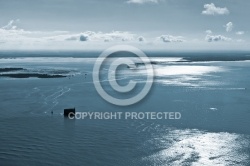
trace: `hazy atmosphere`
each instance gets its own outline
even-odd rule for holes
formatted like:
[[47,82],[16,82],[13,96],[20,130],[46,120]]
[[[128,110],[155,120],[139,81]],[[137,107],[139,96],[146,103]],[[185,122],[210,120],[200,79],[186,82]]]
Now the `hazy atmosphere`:
[[148,49],[162,49],[164,50],[180,48],[186,50],[203,50],[216,49],[222,50],[228,48],[236,50],[249,50],[250,42],[249,44],[250,37],[249,33],[250,25],[248,18],[250,11],[249,12],[250,1],[246,0],[188,0],[110,0],[106,1],[96,0],[25,0],[20,1],[12,0],[5,1],[0,0],[0,49],[7,50],[12,49],[49,49],[78,49],[83,50],[97,48],[103,48],[115,44],[129,44]]

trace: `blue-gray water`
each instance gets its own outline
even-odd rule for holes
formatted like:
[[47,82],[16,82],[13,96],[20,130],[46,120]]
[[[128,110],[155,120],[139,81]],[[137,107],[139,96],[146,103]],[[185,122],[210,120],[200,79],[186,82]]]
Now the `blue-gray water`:
[[[44,58],[24,56],[10,59],[5,57],[0,59],[0,68],[20,67],[25,68],[25,72],[56,73],[65,73],[69,77],[61,78],[18,78],[0,77],[0,165],[59,165],[109,165],[113,166],[122,165],[148,166],[155,165],[250,165],[250,73],[250,61],[192,61],[180,62],[181,57],[169,58],[153,58],[154,63],[155,77],[153,86],[147,97],[140,102],[132,106],[124,107],[115,106],[102,99],[96,91],[92,79],[92,72],[95,59],[91,58],[48,57]],[[72,120],[62,117],[63,108],[75,107],[77,111],[112,112],[118,111],[123,112],[127,111],[142,112],[181,112],[182,116],[180,120]],[[127,68],[123,68],[119,78],[120,84],[125,83],[131,79],[141,80],[139,87],[144,85],[143,69],[139,74],[134,74]],[[101,74],[107,74],[105,68]],[[106,90],[112,93],[111,89],[107,87]],[[104,87],[109,82],[104,82]],[[21,71],[12,71],[17,73]]]

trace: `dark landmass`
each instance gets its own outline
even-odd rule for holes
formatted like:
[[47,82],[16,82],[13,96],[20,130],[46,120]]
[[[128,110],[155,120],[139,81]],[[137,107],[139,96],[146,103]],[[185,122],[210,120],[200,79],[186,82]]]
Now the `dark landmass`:
[[17,74],[0,74],[0,77],[4,77],[17,78],[28,78],[32,77],[39,78],[63,78],[68,76],[62,75],[53,75],[47,74],[31,73],[19,73]]
[[[67,77],[67,74],[71,71],[61,70],[56,70],[42,69],[38,70],[38,71],[33,69],[33,70],[22,68],[8,67],[4,67],[6,68],[0,68],[0,77],[18,78],[28,78],[32,77],[39,78],[62,78]],[[12,73],[7,73],[10,72]]]
[[23,68],[0,68],[0,72],[6,72],[15,71],[26,70]]
[[182,59],[187,60],[183,62],[197,62],[212,61],[241,61],[250,60],[250,56],[244,55],[246,56],[223,56],[215,55],[212,55],[208,56],[195,56],[185,57]]
[[[144,63],[140,62],[136,63],[135,64],[136,67],[140,66],[144,66],[145,65]],[[158,62],[152,61],[145,64],[147,64],[155,65],[159,63]],[[127,65],[127,68],[134,68],[131,66]]]
[[[150,64],[154,65],[158,64],[158,62],[152,61],[147,64]],[[139,65],[146,65],[143,63],[139,62],[135,64],[136,66]]]

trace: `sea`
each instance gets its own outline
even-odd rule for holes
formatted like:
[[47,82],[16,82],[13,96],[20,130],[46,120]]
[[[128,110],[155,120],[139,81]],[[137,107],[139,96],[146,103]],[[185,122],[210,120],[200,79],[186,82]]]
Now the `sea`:
[[[99,71],[92,71],[100,52],[48,51],[0,51],[0,166],[25,166],[29,165],[42,166],[66,166],[70,165],[79,166],[187,166],[213,166],[217,165],[224,166],[234,165],[245,166],[250,166],[250,53],[241,51],[227,52],[198,51],[178,52],[146,52],[154,71],[152,87],[149,92],[141,101],[127,106],[120,106],[108,102],[97,92],[93,78],[93,74],[99,73],[102,87],[108,94],[120,99],[126,99],[141,92],[146,83],[147,73],[145,67],[136,56],[126,52],[119,52],[110,57]],[[120,112],[125,113],[133,112],[137,113],[156,112],[177,112],[181,114],[181,118],[174,119],[140,118],[101,119],[95,118],[71,119],[62,115],[65,108],[74,108],[78,112]],[[133,80],[137,82],[136,89],[127,94],[115,92],[109,84],[110,77],[107,75],[111,72],[118,72],[113,79],[123,86]],[[116,71],[109,71],[110,61],[121,58],[134,58],[136,62],[135,69],[122,64]]]

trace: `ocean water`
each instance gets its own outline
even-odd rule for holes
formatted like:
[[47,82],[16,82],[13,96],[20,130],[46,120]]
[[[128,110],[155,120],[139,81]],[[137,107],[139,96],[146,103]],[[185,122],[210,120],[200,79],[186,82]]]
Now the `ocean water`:
[[[250,61],[246,59],[211,59],[204,55],[203,59],[195,57],[191,58],[177,56],[159,57],[155,56],[151,58],[154,70],[154,82],[150,92],[144,99],[135,105],[124,107],[112,105],[100,97],[95,88],[92,80],[93,68],[96,58],[84,57],[72,57],[66,56],[60,57],[24,56],[12,58],[3,55],[0,60],[0,68],[23,68],[23,70],[4,72],[0,73],[17,74],[23,73],[58,74],[66,76],[62,78],[38,78],[34,77],[26,78],[0,77],[0,165],[17,165],[21,166],[32,165],[108,165],[112,166],[123,165],[141,166],[190,165],[240,165],[245,166],[250,165]],[[85,112],[181,112],[180,120],[120,119],[99,120],[87,119],[71,120],[62,116],[63,109],[75,107],[76,111]],[[126,67],[119,68],[119,73],[116,78],[120,84],[125,84],[132,79],[139,82],[136,90],[128,94],[125,98],[138,93],[145,83],[146,72],[143,66],[139,66],[136,72]],[[103,85],[106,91],[119,98],[124,98],[124,95],[113,92],[107,78],[109,62],[100,71]]]

